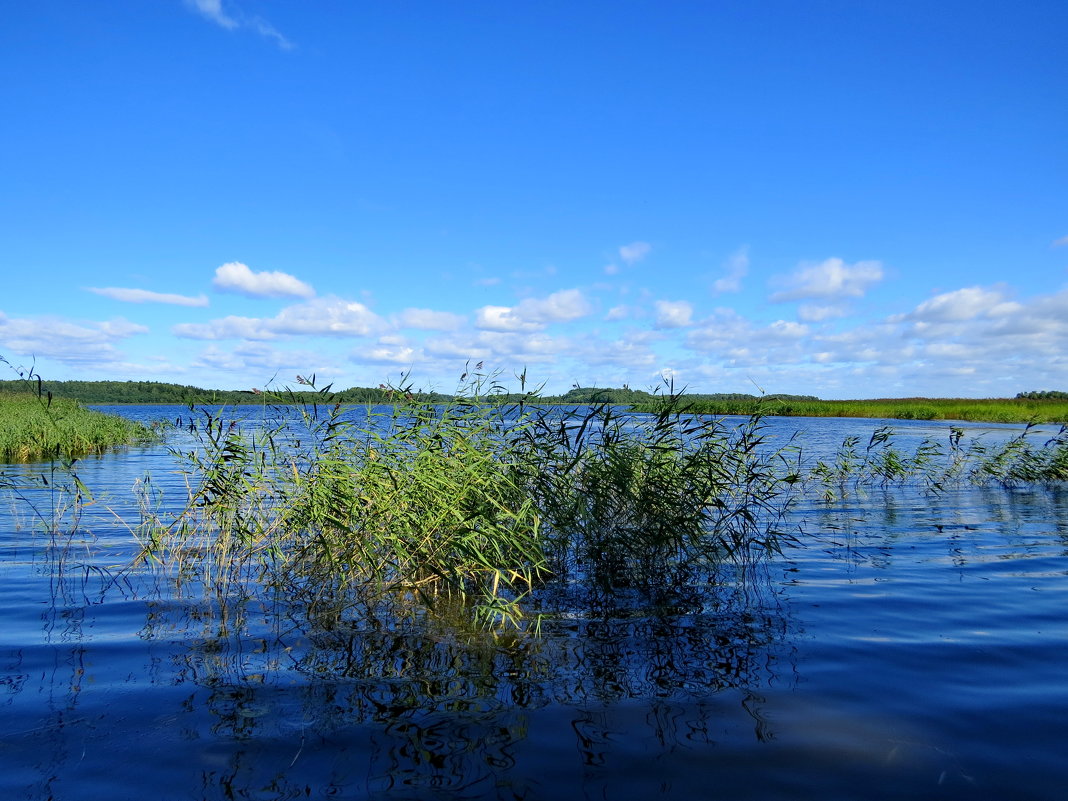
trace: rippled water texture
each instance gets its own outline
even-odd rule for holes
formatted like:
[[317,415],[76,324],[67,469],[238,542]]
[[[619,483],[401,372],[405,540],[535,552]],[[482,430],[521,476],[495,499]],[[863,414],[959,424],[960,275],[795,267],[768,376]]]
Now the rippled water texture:
[[[350,620],[310,629],[287,616],[284,601],[221,612],[198,595],[183,596],[146,572],[120,572],[133,553],[134,485],[148,473],[168,497],[181,497],[183,482],[167,449],[156,446],[84,460],[79,474],[102,500],[86,509],[77,531],[49,535],[34,521],[31,502],[47,513],[55,496],[43,489],[23,500],[3,497],[0,523],[0,799],[461,798],[1060,799],[1068,792],[1068,575],[1068,495],[1063,488],[958,488],[936,498],[914,490],[873,491],[832,505],[807,501],[792,513],[803,543],[696,615],[602,619],[579,615],[547,622],[541,639],[463,638],[441,626],[391,627]],[[806,449],[832,449],[846,434],[870,435],[874,421],[772,420],[773,432],[784,439],[801,426]],[[948,425],[901,423],[907,436],[948,436]],[[126,414],[174,418],[173,409],[119,409]],[[991,425],[983,436],[1006,437],[1014,428]]]

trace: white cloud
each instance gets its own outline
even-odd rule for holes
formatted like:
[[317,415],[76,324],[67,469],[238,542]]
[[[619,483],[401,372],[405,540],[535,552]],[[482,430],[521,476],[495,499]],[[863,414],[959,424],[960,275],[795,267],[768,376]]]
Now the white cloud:
[[911,319],[926,322],[953,322],[969,320],[984,314],[998,313],[999,306],[1005,312],[1005,298],[1002,291],[975,286],[961,289],[938,295],[923,302],[907,316]]
[[176,294],[155,292],[141,289],[112,287],[102,288],[86,287],[87,291],[119,301],[133,303],[158,303],[194,307],[205,307],[209,305],[209,299],[203,294],[193,297]]
[[789,276],[776,278],[776,282],[784,287],[781,291],[774,293],[770,299],[773,303],[814,298],[829,299],[833,300],[863,296],[870,287],[882,280],[884,271],[879,261],[861,261],[849,266],[838,258],[830,258],[818,264],[803,264]]
[[651,244],[641,241],[636,241],[620,247],[618,251],[622,261],[628,265],[632,265],[644,259],[651,251]]
[[263,378],[270,378],[270,373],[301,374],[328,374],[331,366],[323,363],[322,355],[308,350],[283,350],[261,342],[247,342],[234,347],[221,348],[215,345],[209,345],[200,352],[193,364],[194,369],[202,368],[231,371],[252,370],[259,373],[268,373]]
[[281,49],[288,50],[293,49],[293,44],[267,21],[258,16],[248,16],[241,13],[229,14],[223,8],[222,0],[185,0],[185,5],[206,19],[227,30],[235,30],[241,28],[248,28],[266,38],[274,40]]
[[0,353],[10,352],[25,356],[50,358],[65,364],[115,363],[121,356],[113,345],[118,341],[149,332],[148,327],[119,318],[100,322],[76,322],[54,316],[23,318],[11,318],[0,311]]
[[350,355],[350,360],[357,363],[413,365],[423,360],[422,352],[411,345],[403,344],[380,344],[379,345],[354,351]]
[[179,337],[212,340],[236,338],[259,340],[268,340],[283,336],[322,336],[341,337],[368,336],[387,328],[385,321],[361,303],[328,296],[284,308],[275,318],[254,318],[230,316],[202,324],[187,323],[174,326],[171,331]]
[[1058,247],[1068,246],[1068,236],[1064,236],[1054,241],[1050,246],[1055,248]]
[[845,317],[848,312],[847,308],[841,305],[831,305],[803,304],[798,307],[798,318],[804,322],[819,322],[835,318]]
[[226,29],[234,29],[238,27],[239,23],[233,18],[228,16],[222,9],[221,0],[186,0],[186,5],[193,9],[204,17]]
[[423,344],[423,350],[427,356],[440,359],[486,361],[509,367],[537,362],[554,363],[562,354],[568,354],[575,349],[575,343],[567,337],[556,337],[537,331],[532,332],[496,331],[485,330],[472,335],[462,335],[428,339]]
[[315,292],[312,286],[286,273],[275,271],[254,272],[245,264],[238,262],[231,262],[222,265],[216,269],[213,285],[220,290],[234,292],[253,297],[303,297],[308,298],[314,296]]
[[618,273],[619,269],[617,265],[613,263],[607,265],[603,268],[603,272],[607,275],[614,275]]
[[636,315],[636,310],[630,306],[624,305],[617,305],[608,310],[604,317],[604,321],[615,321],[627,319]]
[[686,301],[665,301],[661,300],[655,302],[656,314],[656,327],[661,328],[678,328],[687,326],[691,324],[693,309],[692,304]]
[[396,318],[397,326],[427,330],[450,331],[459,329],[466,321],[466,317],[454,313],[415,308],[410,308],[402,311]]
[[685,339],[687,347],[707,357],[720,358],[726,367],[746,367],[755,365],[794,364],[805,360],[806,350],[811,347],[809,327],[799,323],[781,320],[765,325],[761,325],[742,316],[732,309],[719,307],[712,315],[690,331]]
[[508,332],[533,331],[540,330],[550,323],[567,322],[581,318],[591,313],[592,307],[580,290],[575,289],[557,291],[544,298],[526,298],[515,307],[497,306],[485,306],[476,311],[476,326],[484,330]]
[[476,326],[481,329],[499,331],[533,331],[544,327],[543,323],[524,320],[517,315],[515,308],[503,306],[489,305],[476,310]]
[[713,283],[713,289],[715,293],[740,292],[742,280],[748,273],[749,266],[748,247],[742,246],[730,255],[724,266],[724,275]]

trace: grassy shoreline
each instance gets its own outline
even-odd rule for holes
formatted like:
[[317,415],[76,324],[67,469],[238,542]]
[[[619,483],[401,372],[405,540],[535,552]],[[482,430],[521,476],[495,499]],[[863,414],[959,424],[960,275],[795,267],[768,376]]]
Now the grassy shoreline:
[[57,458],[69,458],[103,451],[111,447],[134,444],[151,440],[156,436],[143,425],[120,417],[85,408],[79,403],[69,399],[40,396],[33,392],[13,393],[0,391],[0,462],[26,462]]
[[[857,400],[813,400],[799,401],[768,398],[748,400],[710,400],[698,399],[683,403],[689,413],[701,415],[744,415],[822,417],[915,420],[939,420],[976,422],[1068,424],[1068,401],[1025,399],[902,398]],[[654,412],[659,408],[656,403],[635,405],[635,411]]]

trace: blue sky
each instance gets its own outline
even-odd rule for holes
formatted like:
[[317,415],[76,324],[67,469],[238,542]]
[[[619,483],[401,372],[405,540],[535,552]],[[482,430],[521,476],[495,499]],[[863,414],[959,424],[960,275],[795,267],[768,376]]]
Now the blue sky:
[[1068,3],[1026,2],[409,2],[238,0],[44,0],[6,4],[0,15],[0,154],[0,356],[54,379],[162,380],[224,389],[285,385],[310,372],[340,388],[395,381],[407,371],[417,385],[451,392],[467,361],[509,374],[523,370],[554,392],[575,385],[654,387],[665,377],[699,392],[792,392],[835,398],[920,395],[978,397],[1068,386]]

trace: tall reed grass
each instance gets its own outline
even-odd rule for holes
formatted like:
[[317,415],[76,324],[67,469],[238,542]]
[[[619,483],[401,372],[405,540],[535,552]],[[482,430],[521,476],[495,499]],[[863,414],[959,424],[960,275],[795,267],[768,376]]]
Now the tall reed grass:
[[458,602],[484,623],[519,623],[532,599],[580,591],[591,602],[625,592],[653,604],[676,601],[695,586],[711,581],[721,562],[744,565],[779,548],[788,536],[778,528],[797,478],[794,451],[766,449],[757,417],[736,429],[682,415],[668,403],[656,416],[620,415],[607,404],[571,410],[540,407],[521,381],[520,403],[491,402],[507,391],[494,377],[476,373],[465,378],[453,401],[440,405],[421,403],[404,387],[397,388],[392,406],[367,408],[363,422],[351,422],[325,389],[294,418],[287,397],[273,426],[254,435],[204,411],[198,419],[199,446],[184,454],[192,491],[187,508],[170,523],[150,518],[142,529],[145,556],[193,574],[226,593],[252,579],[277,586],[312,610],[332,608],[340,597],[373,610],[414,601],[430,609]]
[[127,445],[151,440],[154,436],[150,430],[141,425],[123,418],[87,409],[73,400],[53,398],[33,392],[15,393],[0,392],[0,462],[21,462],[68,458],[99,452],[118,445]]
[[[746,415],[865,418],[919,420],[949,420],[999,422],[1068,423],[1068,401],[1055,398],[1046,399],[1021,397],[1009,399],[900,398],[896,399],[848,400],[804,400],[770,397],[746,399],[697,399],[688,401],[687,409],[694,414],[713,415]],[[655,412],[659,402],[635,405],[637,411]]]

